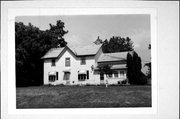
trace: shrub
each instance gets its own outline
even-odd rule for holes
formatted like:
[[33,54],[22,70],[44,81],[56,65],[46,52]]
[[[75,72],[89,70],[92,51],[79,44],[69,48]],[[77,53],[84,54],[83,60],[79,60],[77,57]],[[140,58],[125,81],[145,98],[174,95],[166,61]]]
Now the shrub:
[[138,84],[141,85],[146,85],[147,83],[147,78],[145,74],[141,72],[140,77],[138,81]]
[[127,80],[124,80],[120,83],[124,84],[127,84]]

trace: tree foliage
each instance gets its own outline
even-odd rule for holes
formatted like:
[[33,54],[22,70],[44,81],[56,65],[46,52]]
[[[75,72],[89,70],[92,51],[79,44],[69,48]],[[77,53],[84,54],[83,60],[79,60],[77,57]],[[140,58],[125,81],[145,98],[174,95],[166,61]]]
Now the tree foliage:
[[115,37],[113,36],[109,41],[106,39],[103,44],[102,47],[102,51],[105,53],[122,52],[125,51],[132,51],[133,49],[133,43],[129,37],[124,38],[120,37]]
[[[41,58],[49,49],[53,47],[57,47],[60,43],[60,46],[64,46],[67,44],[64,40],[63,37],[67,32],[68,31],[64,31],[64,23],[59,20],[56,25],[50,25],[50,29],[45,31],[43,31],[29,23],[28,25],[25,25],[21,22],[16,22],[15,25],[15,42],[16,62],[16,85],[19,86],[34,85],[38,85],[42,84],[43,78],[43,62]],[[59,38],[59,39],[56,38],[60,37]]]
[[144,84],[148,83],[145,81],[147,81],[145,76],[141,71],[142,66],[141,61],[141,59],[135,51],[132,52],[127,54],[127,76],[129,80],[129,83],[132,84]]
[[[129,80],[129,83],[132,84],[146,84],[146,80],[145,76],[141,71],[142,66],[141,62],[141,58],[138,55],[134,50],[133,47],[133,43],[129,37],[124,38],[117,36],[119,37],[115,37],[113,36],[108,42],[107,38],[103,43],[102,48],[103,53],[109,53],[120,52],[129,51],[129,53],[127,55],[127,76]],[[105,68],[106,70],[106,66],[102,66],[100,67],[104,67],[100,69],[105,72],[104,69]]]
[[148,71],[146,73],[148,79],[151,79],[151,62],[147,63],[144,65],[148,67]]
[[133,65],[134,67],[133,63],[133,59],[132,56],[128,51],[127,58],[127,78],[129,79],[129,83],[131,83],[131,81],[133,78],[133,74],[134,70]]
[[100,74],[107,74],[105,75],[110,74],[112,73],[111,66],[112,65],[106,64],[99,64],[98,67]]
[[[147,78],[150,79],[151,79],[151,62],[149,62],[144,65],[148,67],[148,70],[146,74],[147,74]],[[151,50],[151,44],[149,44],[148,49]]]
[[55,42],[56,43],[59,45],[61,46],[59,47],[63,47],[66,46],[67,42],[65,41],[63,37],[64,35],[65,34],[69,32],[64,30],[65,26],[64,27],[64,22],[63,22],[60,20],[58,20],[56,24],[57,25],[54,25],[50,24],[50,30],[46,31],[51,35],[51,37]]

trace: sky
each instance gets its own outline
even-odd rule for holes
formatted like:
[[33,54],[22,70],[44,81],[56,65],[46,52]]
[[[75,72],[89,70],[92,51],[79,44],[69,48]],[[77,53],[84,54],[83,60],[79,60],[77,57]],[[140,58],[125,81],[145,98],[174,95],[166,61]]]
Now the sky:
[[[146,14],[130,14],[126,15],[86,15],[56,16],[22,16],[16,17],[15,21],[18,22],[23,22],[26,26],[29,22],[33,25],[40,28],[41,30],[45,30],[50,28],[49,25],[50,23],[55,25],[57,20],[60,20],[65,23],[65,30],[69,31],[64,37],[68,44],[74,46],[87,45],[92,43],[97,39],[98,35],[102,40],[109,39],[113,36],[129,37],[133,42],[134,48],[134,49],[138,54],[141,58],[143,64],[146,62],[150,61],[151,53],[150,49],[149,51],[147,46],[151,43],[150,24],[150,15]],[[147,68],[142,68],[143,72],[146,72]]]

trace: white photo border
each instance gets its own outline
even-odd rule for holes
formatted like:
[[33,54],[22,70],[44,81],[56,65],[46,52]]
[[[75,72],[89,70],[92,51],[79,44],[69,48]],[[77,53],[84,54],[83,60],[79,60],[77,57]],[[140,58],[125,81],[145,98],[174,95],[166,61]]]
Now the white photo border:
[[[74,114],[88,114],[92,115],[97,114],[151,114],[157,114],[157,98],[158,100],[157,93],[158,95],[157,86],[157,9],[155,8],[10,8],[12,9],[8,9],[8,88],[8,114],[54,114],[58,115],[65,114],[69,115]],[[148,14],[150,15],[151,27],[151,44],[152,48],[151,51],[152,73],[152,83],[151,87],[152,93],[151,97],[152,101],[152,107],[148,107],[120,108],[90,108],[70,109],[72,108],[65,109],[61,108],[45,109],[38,108],[40,109],[16,109],[16,91],[15,80],[16,82],[15,76],[16,78],[15,71],[15,18],[18,16],[40,16],[71,15],[111,15],[111,14],[115,15],[128,14]]]

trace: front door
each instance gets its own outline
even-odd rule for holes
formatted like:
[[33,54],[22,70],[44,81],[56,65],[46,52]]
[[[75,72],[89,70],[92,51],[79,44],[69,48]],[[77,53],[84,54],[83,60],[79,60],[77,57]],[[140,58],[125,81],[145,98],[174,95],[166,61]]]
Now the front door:
[[104,74],[102,72],[100,75],[100,84],[104,84]]
[[69,85],[70,83],[70,72],[64,72],[64,80],[66,81],[66,85]]

